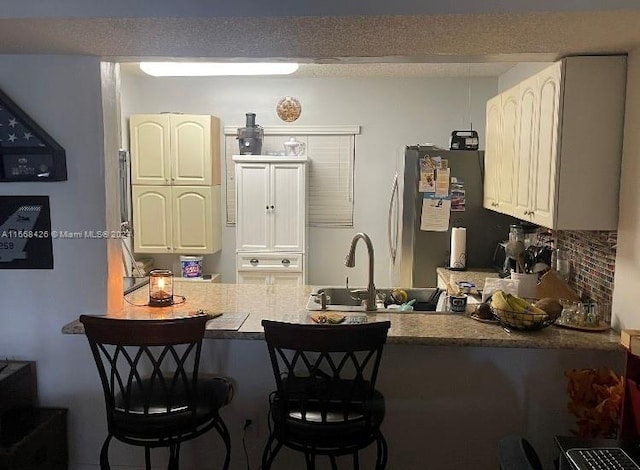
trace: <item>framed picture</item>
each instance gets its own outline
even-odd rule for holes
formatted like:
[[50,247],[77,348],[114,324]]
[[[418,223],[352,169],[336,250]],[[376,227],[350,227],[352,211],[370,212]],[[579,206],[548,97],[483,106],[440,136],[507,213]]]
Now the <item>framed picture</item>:
[[53,259],[49,196],[0,196],[0,269],[53,269]]

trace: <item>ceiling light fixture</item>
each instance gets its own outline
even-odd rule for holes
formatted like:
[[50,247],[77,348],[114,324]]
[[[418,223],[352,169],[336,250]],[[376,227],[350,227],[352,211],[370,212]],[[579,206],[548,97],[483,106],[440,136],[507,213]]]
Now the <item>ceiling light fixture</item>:
[[235,63],[227,62],[216,63],[208,62],[141,62],[140,69],[144,72],[153,76],[211,76],[234,75],[284,75],[294,73],[298,68],[298,63]]

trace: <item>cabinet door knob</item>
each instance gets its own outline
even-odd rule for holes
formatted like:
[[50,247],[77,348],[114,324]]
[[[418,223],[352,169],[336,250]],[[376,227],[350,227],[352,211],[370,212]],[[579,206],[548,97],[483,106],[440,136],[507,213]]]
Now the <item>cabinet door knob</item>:
[[287,265],[287,267],[291,263],[289,259],[282,259],[281,262],[283,265]]
[[259,264],[259,260],[255,258],[254,258],[250,260],[250,264],[254,266]]
[[267,210],[269,210],[269,206],[267,204],[266,209]]
[[272,206],[271,204],[270,209],[273,210],[274,208],[273,204]]

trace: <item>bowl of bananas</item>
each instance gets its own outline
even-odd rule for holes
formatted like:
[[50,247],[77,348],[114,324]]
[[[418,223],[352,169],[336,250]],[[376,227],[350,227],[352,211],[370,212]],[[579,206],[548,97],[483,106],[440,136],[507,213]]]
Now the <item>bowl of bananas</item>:
[[491,308],[498,319],[503,326],[518,330],[538,330],[546,327],[552,324],[558,318],[554,315],[551,315],[546,311],[532,303],[515,295],[500,291],[496,291],[491,298]]

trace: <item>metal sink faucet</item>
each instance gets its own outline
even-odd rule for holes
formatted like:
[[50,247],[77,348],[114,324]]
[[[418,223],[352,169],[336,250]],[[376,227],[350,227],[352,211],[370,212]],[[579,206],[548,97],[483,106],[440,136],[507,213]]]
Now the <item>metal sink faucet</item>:
[[350,268],[355,267],[355,250],[358,240],[362,239],[366,243],[369,260],[369,265],[368,286],[366,292],[366,297],[364,298],[365,308],[366,311],[373,311],[377,310],[376,303],[376,289],[374,283],[374,250],[371,240],[367,234],[363,233],[358,233],[352,238],[349,251],[345,259],[345,266]]

